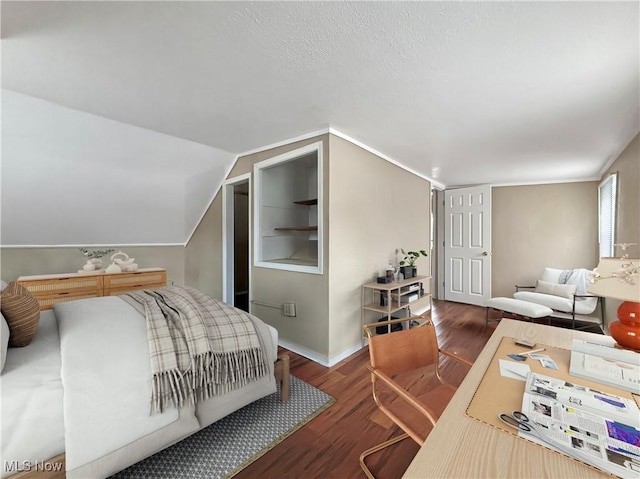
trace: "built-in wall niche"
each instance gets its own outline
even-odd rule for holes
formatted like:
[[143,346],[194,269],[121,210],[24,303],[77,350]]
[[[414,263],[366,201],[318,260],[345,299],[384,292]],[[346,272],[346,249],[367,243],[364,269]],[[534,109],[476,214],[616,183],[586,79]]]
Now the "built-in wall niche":
[[254,164],[255,189],[254,200],[254,266],[294,271],[322,274],[322,143],[318,142]]

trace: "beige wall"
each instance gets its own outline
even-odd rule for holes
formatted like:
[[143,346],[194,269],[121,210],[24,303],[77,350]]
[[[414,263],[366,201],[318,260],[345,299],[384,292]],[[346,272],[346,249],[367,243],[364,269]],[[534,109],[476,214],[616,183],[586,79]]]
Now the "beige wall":
[[222,234],[222,189],[220,189],[214,199],[185,248],[185,261],[184,272],[186,284],[197,289],[214,298],[222,299],[222,245],[223,241]]
[[[30,275],[64,273],[76,272],[86,263],[86,259],[78,249],[79,248],[4,248],[0,250],[1,259],[0,264],[2,279],[6,281],[16,280],[19,276]],[[120,250],[133,257],[140,268],[159,267],[167,269],[168,281],[172,281],[177,284],[183,284],[185,280],[184,275],[184,246],[138,246],[136,247],[115,247],[116,251]],[[103,260],[103,265],[108,265],[109,254]],[[109,249],[107,247],[89,249]]]
[[[327,355],[329,342],[328,285],[328,220],[325,214],[324,234],[324,275],[275,270],[275,269],[251,267],[251,299],[277,305],[287,302],[296,303],[297,316],[293,318],[283,316],[280,310],[257,305],[251,305],[251,312],[277,329],[281,339],[296,344],[313,353],[323,356]],[[187,283],[217,298],[222,299],[222,199],[219,193],[186,248],[185,276]],[[324,135],[239,158],[229,175],[228,180],[250,172],[253,177],[253,164],[318,141],[323,141],[324,167],[324,207],[327,212],[328,199],[329,144],[328,135]],[[253,233],[253,211],[250,225]]]
[[[329,220],[330,224],[329,246],[330,256],[329,285],[330,344],[329,355],[334,356],[361,342],[361,285],[366,282],[374,281],[376,276],[383,272],[390,259],[395,266],[403,257],[395,252],[401,248],[406,250],[429,249],[430,211],[430,183],[341,138],[331,135],[330,140],[331,155]],[[419,275],[429,275],[429,258],[422,258],[416,263]],[[368,316],[368,322],[376,319],[374,314]]]
[[[615,243],[640,243],[640,134],[638,134],[616,160],[603,176],[603,180],[609,173],[618,172],[617,182],[618,188],[617,221]],[[633,250],[629,250],[630,254],[636,258],[640,257],[639,247],[635,246]],[[615,254],[621,254],[618,249]]]
[[546,266],[562,269],[581,268],[593,269],[598,263],[597,245],[597,182],[570,183],[492,188],[492,297],[503,296],[511,297],[515,290],[514,285],[534,285]]
[[[617,196],[617,208],[616,243],[636,243],[640,246],[640,134],[635,137],[601,178],[604,179],[609,173],[618,172],[617,183],[618,187]],[[609,299],[605,299],[605,318],[607,325],[616,320],[617,316],[617,311],[620,301]],[[639,246],[632,246],[628,251],[632,257],[640,258]],[[622,255],[621,249],[616,249],[616,255]]]
[[[561,268],[596,267],[598,260],[598,182],[584,182],[546,185],[507,187],[493,187],[492,192],[493,207],[492,230],[493,239],[492,296],[512,296],[515,284],[534,284],[545,266]],[[618,193],[616,242],[640,243],[640,134],[636,136],[601,178],[618,171]],[[607,325],[615,319],[618,301],[606,300],[605,321]],[[631,256],[640,256],[637,245],[631,252]]]
[[[329,216],[325,214],[323,220],[323,274],[302,273],[258,267],[251,267],[252,276],[251,299],[271,304],[296,303],[296,317],[286,317],[278,310],[258,305],[252,305],[252,313],[277,328],[281,338],[323,358],[327,357],[329,347],[330,317],[328,308],[329,302],[328,281],[331,265],[328,260],[329,252]],[[330,200],[329,175],[331,154],[328,134],[252,155],[241,159],[231,173],[242,174],[253,169],[253,164],[318,141],[323,141],[323,210],[327,213]]]
[[[321,140],[323,144],[324,218],[324,262],[322,275],[278,270],[251,266],[251,299],[275,305],[290,302],[296,303],[297,314],[295,318],[284,317],[280,310],[255,304],[251,306],[252,313],[277,329],[282,340],[300,347],[300,351],[328,360],[360,344],[360,288],[362,283],[374,280],[376,275],[385,268],[390,259],[395,265],[401,259],[395,249],[429,249],[430,183],[346,141],[332,135],[324,135],[239,158],[228,179],[252,172],[255,163]],[[222,294],[222,200],[217,197],[187,247],[185,275],[187,283],[219,298]],[[429,259],[418,261],[419,274],[429,274]]]

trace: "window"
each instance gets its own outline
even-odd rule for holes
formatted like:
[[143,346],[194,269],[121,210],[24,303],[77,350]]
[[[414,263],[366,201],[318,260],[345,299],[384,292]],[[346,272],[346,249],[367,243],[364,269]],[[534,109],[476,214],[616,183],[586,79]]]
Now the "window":
[[616,220],[617,188],[617,173],[613,173],[608,176],[600,183],[598,191],[599,207],[599,253],[600,257],[612,257],[615,255],[614,251]]

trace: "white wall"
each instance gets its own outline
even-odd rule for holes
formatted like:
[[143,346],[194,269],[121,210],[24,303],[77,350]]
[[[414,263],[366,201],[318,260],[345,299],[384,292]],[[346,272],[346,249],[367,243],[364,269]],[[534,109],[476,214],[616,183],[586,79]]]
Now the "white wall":
[[[2,89],[2,128],[1,229],[0,240],[3,245],[64,245],[184,243],[193,229],[234,158],[232,154],[200,144],[59,106],[49,102]],[[206,181],[197,181],[197,174],[204,174]]]

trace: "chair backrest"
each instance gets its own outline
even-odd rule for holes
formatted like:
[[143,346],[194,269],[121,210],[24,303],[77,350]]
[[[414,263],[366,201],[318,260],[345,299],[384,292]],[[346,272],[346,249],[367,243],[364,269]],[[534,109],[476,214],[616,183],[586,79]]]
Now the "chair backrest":
[[422,326],[411,328],[406,330],[372,336],[369,340],[369,347],[371,367],[391,376],[429,365],[438,364],[439,354],[435,328],[431,320]]

